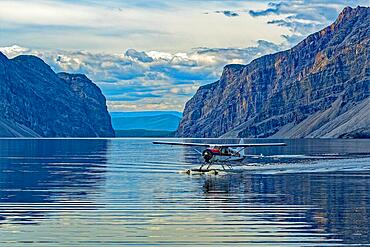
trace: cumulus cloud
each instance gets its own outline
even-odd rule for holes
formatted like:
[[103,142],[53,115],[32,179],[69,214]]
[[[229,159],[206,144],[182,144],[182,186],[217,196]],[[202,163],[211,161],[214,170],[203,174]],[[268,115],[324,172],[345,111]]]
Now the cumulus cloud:
[[12,45],[14,46],[5,47],[1,47],[0,50],[2,52],[9,57],[14,57],[21,54],[26,54],[30,52],[30,49],[16,45]]
[[153,58],[152,58],[145,53],[146,52],[141,52],[137,51],[134,49],[128,49],[125,54],[125,56],[130,58],[135,59],[139,61],[144,63],[148,63],[153,62]]
[[223,68],[226,64],[233,63],[247,64],[253,59],[262,55],[279,51],[279,45],[260,39],[254,46],[245,48],[211,48],[203,47],[180,53],[171,53],[159,51],[138,51],[134,49],[129,49],[120,54],[102,53],[95,53],[83,51],[41,51],[18,46],[0,47],[1,51],[9,57],[13,57],[22,54],[34,54],[44,59],[56,71],[62,71],[85,74],[100,86],[108,101],[110,111],[163,109],[170,110],[182,110],[186,101],[193,95],[200,86],[214,81],[219,78]]

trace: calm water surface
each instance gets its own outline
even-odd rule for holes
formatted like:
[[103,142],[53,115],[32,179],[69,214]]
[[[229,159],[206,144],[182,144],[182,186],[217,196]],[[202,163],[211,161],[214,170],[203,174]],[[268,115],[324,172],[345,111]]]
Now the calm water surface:
[[248,149],[249,156],[246,165],[235,168],[235,172],[218,175],[189,176],[179,172],[200,165],[196,152],[190,148],[151,145],[152,140],[138,139],[103,139],[75,140],[0,140],[0,246],[211,246],[370,246],[370,140],[289,140],[287,147]]

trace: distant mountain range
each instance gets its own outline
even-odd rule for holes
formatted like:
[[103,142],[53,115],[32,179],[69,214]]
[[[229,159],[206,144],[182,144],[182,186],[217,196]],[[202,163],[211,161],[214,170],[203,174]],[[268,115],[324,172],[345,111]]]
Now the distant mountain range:
[[36,56],[19,56],[13,59],[9,59],[0,52],[0,137],[111,137],[115,135],[111,123],[110,115],[107,110],[106,100],[101,91],[95,84],[84,75],[76,74],[60,73],[56,74],[46,63]]
[[219,81],[200,87],[194,97],[187,102],[182,120],[176,134],[182,137],[267,137],[282,138],[323,137],[346,138],[370,138],[370,95],[369,91],[370,83],[370,26],[369,7],[360,7],[354,8],[346,7],[340,14],[334,23],[320,31],[309,36],[290,50],[264,56],[253,61],[247,65],[226,65]]
[[176,116],[180,118],[182,117],[182,112],[174,111],[136,111],[134,112],[112,112],[109,114],[113,117],[111,118],[114,119],[121,117],[138,117],[155,116],[164,115],[168,115],[168,114]]
[[113,127],[115,130],[117,136],[130,137],[165,137],[174,136],[174,133],[178,127],[179,123],[181,119],[182,113],[174,111],[145,111],[141,112],[111,112]]

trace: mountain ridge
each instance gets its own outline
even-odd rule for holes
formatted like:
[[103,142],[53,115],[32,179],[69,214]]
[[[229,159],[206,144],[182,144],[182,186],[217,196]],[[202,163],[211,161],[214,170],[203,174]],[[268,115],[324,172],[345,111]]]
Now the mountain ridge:
[[5,137],[109,137],[114,136],[114,132],[111,123],[110,117],[107,110],[106,100],[101,91],[93,82],[83,75],[63,73],[56,74],[43,60],[35,56],[29,55],[23,55],[10,59],[0,52],[0,110],[0,136]]
[[[184,137],[278,137],[294,138],[309,137],[345,137],[350,133],[356,137],[355,129],[337,127],[326,132],[319,129],[333,121],[342,122],[334,119],[341,116],[355,106],[362,103],[367,110],[367,105],[365,101],[369,95],[369,63],[368,59],[369,47],[369,7],[352,8],[347,6],[339,15],[336,21],[331,25],[309,36],[291,49],[273,54],[266,55],[256,59],[247,65],[226,65],[219,81],[198,88],[196,95],[186,103],[183,118],[177,131],[177,136]],[[364,136],[370,136],[370,120],[365,115],[362,126],[356,126]],[[322,114],[327,117],[316,117],[317,122],[306,120],[315,114]],[[302,123],[301,130],[292,127]],[[310,126],[312,127],[310,131],[304,131]],[[325,112],[331,107],[331,113]]]

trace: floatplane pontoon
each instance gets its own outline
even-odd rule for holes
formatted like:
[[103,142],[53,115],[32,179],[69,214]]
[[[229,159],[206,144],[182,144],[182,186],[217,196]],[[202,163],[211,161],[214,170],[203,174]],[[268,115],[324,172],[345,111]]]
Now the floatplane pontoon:
[[220,164],[223,170],[225,170],[225,166],[232,170],[232,162],[240,162],[244,160],[247,156],[245,154],[245,149],[249,147],[255,147],[278,146],[285,146],[288,144],[282,143],[244,143],[242,138],[238,144],[216,144],[198,143],[176,142],[172,142],[156,141],[152,144],[173,145],[185,146],[194,147],[201,147],[206,148],[202,151],[197,150],[199,149],[194,148],[195,151],[203,157],[204,163],[197,169],[192,169],[187,172],[205,172],[214,171],[218,169],[210,169],[215,164]]

